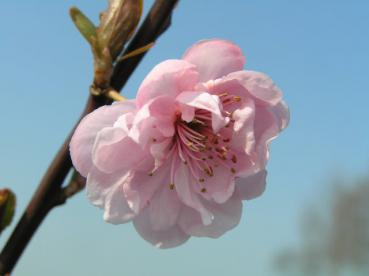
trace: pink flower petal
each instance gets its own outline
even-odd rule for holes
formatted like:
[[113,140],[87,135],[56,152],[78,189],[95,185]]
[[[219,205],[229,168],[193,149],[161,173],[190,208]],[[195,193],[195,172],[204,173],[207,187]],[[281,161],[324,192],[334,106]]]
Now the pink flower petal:
[[233,194],[235,187],[234,176],[230,170],[225,167],[221,166],[214,169],[214,174],[211,178],[207,178],[204,183],[204,187],[206,188],[206,193],[199,193],[206,198],[209,198],[213,200],[217,203],[223,203],[227,201]]
[[183,57],[183,59],[195,65],[200,75],[200,81],[205,82],[209,80],[216,79],[226,75],[232,72],[242,70],[245,63],[245,59],[240,48],[236,45],[226,40],[213,39],[211,40],[204,40],[197,43],[187,50]]
[[265,167],[267,161],[269,157],[269,153],[268,148],[270,142],[279,134],[280,130],[279,121],[277,117],[272,113],[271,109],[267,108],[259,107],[256,111],[255,117],[254,128],[255,137],[256,143],[256,147],[255,152],[259,160],[260,168]]
[[124,129],[115,127],[108,127],[101,130],[97,135],[94,146],[92,150],[92,156],[94,165],[100,170],[106,173],[112,173],[121,170],[128,170],[133,167],[137,166],[138,163],[147,156],[147,153],[136,143],[128,136]]
[[111,189],[109,193],[105,199],[104,214],[104,221],[114,224],[120,224],[128,222],[132,220],[136,215],[129,207],[127,201],[124,196],[123,185],[117,185]]
[[[128,204],[135,213],[139,213],[142,209],[148,205],[155,192],[163,185],[167,182],[169,182],[169,165],[163,165],[157,170],[153,173],[151,173],[154,167],[154,162],[151,158],[143,166],[140,170],[132,171],[126,181],[123,188]],[[169,186],[170,182],[166,185]]]
[[182,204],[179,199],[175,191],[169,188],[169,185],[162,185],[161,189],[158,189],[150,202],[150,204],[146,207],[149,214],[150,223],[153,230],[158,231],[166,230],[172,227],[176,224],[179,214],[180,209]]
[[107,174],[100,171],[94,166],[90,171],[87,177],[86,184],[86,188],[87,196],[93,205],[103,208],[105,204],[105,199],[107,195],[114,186],[118,185],[123,182],[126,177],[126,173],[122,172],[117,173],[113,174]]
[[246,89],[252,96],[261,101],[271,105],[275,105],[281,101],[282,97],[282,93],[279,89],[274,83],[271,78],[264,74],[259,72],[253,71],[237,71],[239,72],[234,72],[226,76],[227,80],[235,79],[239,81]]
[[170,138],[165,138],[161,141],[158,141],[153,143],[150,148],[150,152],[153,157],[154,157],[155,161],[155,169],[162,165],[164,163],[168,156],[168,153],[172,144],[172,139]]
[[70,152],[72,160],[74,166],[82,176],[86,177],[92,166],[92,150],[95,140],[97,134],[102,128],[112,126],[119,116],[125,113],[132,112],[135,110],[135,105],[134,101],[124,101],[108,106],[103,106],[84,117],[73,134],[70,145]]
[[284,101],[282,99],[277,105],[272,107],[272,111],[277,118],[277,119],[279,123],[279,128],[281,132],[283,130],[287,127],[289,123],[290,116],[288,107]]
[[254,128],[255,105],[254,105],[253,101],[249,100],[243,104],[242,108],[237,109],[233,112],[232,119],[235,121],[233,127],[234,132],[232,138],[232,147],[240,151],[244,151],[245,153],[250,154],[255,145]]
[[133,221],[135,227],[137,231],[144,239],[152,244],[157,247],[161,249],[174,247],[182,244],[188,240],[189,235],[185,233],[176,225],[172,226],[172,227],[165,230],[154,230],[152,226],[149,214],[146,207]]
[[142,107],[146,103],[155,98],[162,95],[166,95],[175,98],[181,91],[192,90],[198,81],[198,74],[195,68],[195,66],[188,62],[183,60],[167,60],[154,67],[150,73],[146,76],[139,89],[137,95],[137,103],[138,107]]
[[221,113],[220,105],[218,97],[205,92],[182,92],[176,99],[176,101],[182,104],[199,109],[203,109],[211,112],[212,116],[212,127],[214,132],[218,132],[220,128],[224,127],[227,123],[226,119],[225,119]]
[[237,192],[243,200],[249,200],[255,198],[259,196],[264,192],[266,185],[266,181],[267,171],[263,170],[255,174],[245,178],[240,178],[236,179]]
[[90,171],[87,177],[86,187],[87,195],[92,204],[101,208],[104,208],[104,219],[108,222],[115,224],[124,223],[130,221],[135,215],[128,205],[123,192],[123,184],[127,178],[127,174],[105,174],[95,168]]
[[207,210],[201,202],[198,194],[193,190],[192,185],[192,177],[189,172],[187,166],[180,162],[174,177],[175,184],[175,188],[181,201],[188,206],[192,207],[200,213],[203,224],[207,225],[211,224],[213,218],[213,214]]
[[183,208],[181,212],[179,220],[179,224],[182,230],[186,233],[193,236],[204,237],[218,238],[226,232],[237,226],[240,220],[242,212],[242,201],[235,196],[222,204],[219,204],[211,202],[203,202],[207,209],[212,210],[214,215],[214,219],[210,225],[204,225],[198,213],[194,209],[187,207]]
[[137,113],[133,121],[132,127],[130,130],[129,136],[136,142],[140,144],[143,148],[154,138],[158,138],[158,136],[165,137],[169,137],[173,136],[175,131],[174,127],[175,113],[175,104],[174,99],[168,96],[159,96],[145,104]]

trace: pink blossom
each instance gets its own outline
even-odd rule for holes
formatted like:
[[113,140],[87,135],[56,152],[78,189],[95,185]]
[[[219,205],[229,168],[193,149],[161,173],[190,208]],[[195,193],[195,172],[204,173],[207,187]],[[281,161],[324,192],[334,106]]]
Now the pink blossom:
[[185,53],[182,59],[164,61],[152,69],[139,88],[136,100],[120,102],[99,108],[84,118],[73,135],[70,150],[74,166],[87,180],[87,196],[93,204],[104,209],[104,218],[107,222],[118,224],[133,221],[134,226],[143,238],[158,247],[165,248],[177,246],[185,242],[190,236],[219,237],[239,223],[242,211],[242,201],[258,197],[265,190],[266,166],[268,158],[268,145],[288,123],[289,113],[280,91],[269,77],[261,73],[243,70],[245,59],[239,47],[227,41],[215,39],[198,42]]

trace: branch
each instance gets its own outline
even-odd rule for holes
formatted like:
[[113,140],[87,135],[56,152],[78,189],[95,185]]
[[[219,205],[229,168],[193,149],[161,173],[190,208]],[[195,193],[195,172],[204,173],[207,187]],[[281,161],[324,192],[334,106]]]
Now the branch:
[[84,177],[79,174],[75,169],[73,169],[73,173],[71,179],[67,185],[63,188],[61,190],[57,195],[55,199],[55,206],[61,205],[65,203],[67,199],[73,196],[84,189],[85,187],[86,182]]
[[[5,275],[11,272],[37,229],[51,209],[65,201],[71,196],[78,192],[84,182],[77,183],[72,181],[67,187],[61,188],[65,178],[72,167],[69,151],[69,145],[71,136],[79,122],[83,117],[97,108],[109,102],[103,97],[89,96],[86,106],[80,118],[50,165],[25,211],[4,247],[0,255],[0,275]],[[170,21],[171,14],[178,0],[156,0],[143,23],[127,48],[123,55],[156,40],[160,35],[167,28]],[[112,87],[119,92],[123,87],[145,54],[140,55],[121,62],[117,63],[111,81]],[[64,195],[60,199],[59,194]]]
[[[178,0],[156,0],[141,26],[124,52],[123,56],[128,54],[136,49],[137,49],[155,41],[169,26],[173,9],[177,6]],[[130,76],[133,72],[146,53],[146,52],[128,59],[118,62],[115,66],[111,81],[111,85],[115,90],[119,91],[123,88]]]

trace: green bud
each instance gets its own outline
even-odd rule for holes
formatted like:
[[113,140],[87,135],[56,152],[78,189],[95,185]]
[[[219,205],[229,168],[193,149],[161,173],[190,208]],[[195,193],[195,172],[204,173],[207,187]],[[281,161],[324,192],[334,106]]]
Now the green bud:
[[7,189],[1,189],[0,192],[0,233],[8,226],[9,226],[11,222],[15,212],[16,200],[16,198],[14,194],[11,190]]
[[96,28],[92,22],[76,7],[72,7],[70,10],[70,15],[75,25],[79,31],[90,44],[91,45],[93,45],[96,40]]

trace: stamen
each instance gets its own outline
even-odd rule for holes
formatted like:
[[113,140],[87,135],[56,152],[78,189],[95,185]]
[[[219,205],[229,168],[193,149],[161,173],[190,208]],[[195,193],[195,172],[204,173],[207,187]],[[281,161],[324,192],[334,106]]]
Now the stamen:
[[241,101],[241,97],[237,96],[234,96],[234,100],[237,102],[240,102]]
[[206,188],[202,188],[201,191],[203,193],[205,193],[207,191]]
[[175,184],[173,183],[169,185],[170,190],[174,190],[175,186]]
[[196,123],[206,126],[204,125],[206,125],[205,122],[198,120],[196,118],[191,122]]
[[231,160],[232,160],[233,163],[237,163],[237,159],[236,155],[233,155]]
[[221,94],[218,94],[218,97],[222,97],[230,95],[226,92],[225,92]]

